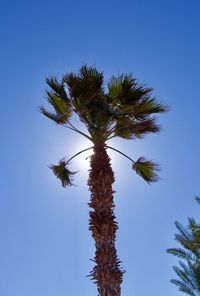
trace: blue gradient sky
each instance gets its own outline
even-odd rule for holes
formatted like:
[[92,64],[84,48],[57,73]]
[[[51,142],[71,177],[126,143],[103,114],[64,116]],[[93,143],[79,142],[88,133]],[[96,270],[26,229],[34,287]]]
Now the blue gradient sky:
[[94,256],[94,245],[88,230],[88,206],[89,194],[87,186],[87,166],[80,157],[72,163],[72,167],[80,172],[74,177],[77,186],[64,190],[47,166],[64,156],[70,156],[88,144],[81,137],[53,124],[38,112],[38,106],[44,103],[45,77],[54,74],[59,75],[71,70],[77,70],[84,63],[95,65],[104,72],[106,80],[113,74],[132,72],[137,78],[155,89],[155,93],[170,106],[171,111],[160,119],[163,129],[160,135],[150,135],[141,141],[110,141],[115,147],[136,158],[143,155],[159,161],[162,167],[161,182],[150,186],[143,182],[131,169],[131,164],[119,155],[113,154],[113,168],[116,177],[115,188],[116,214],[119,225],[117,245],[120,258],[126,271],[122,288],[122,296],[136,295],[141,296],[151,295],[174,296],[180,294],[169,281],[174,275],[172,268],[177,260],[164,252],[166,248],[174,246],[175,220],[186,223],[189,216],[199,217],[199,209],[194,200],[194,196],[200,194],[199,175],[200,160],[199,155],[199,121],[200,100],[199,96],[200,40],[200,27],[199,23],[200,5],[198,0],[138,1],[36,1],[0,1],[0,33],[1,37],[0,50],[1,117],[0,190],[0,296],[36,296],[97,295],[96,288],[86,276],[92,268],[92,262],[88,260]]

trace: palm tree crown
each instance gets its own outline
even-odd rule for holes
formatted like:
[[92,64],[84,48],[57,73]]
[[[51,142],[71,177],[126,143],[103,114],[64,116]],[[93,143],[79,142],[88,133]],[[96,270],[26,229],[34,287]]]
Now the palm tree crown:
[[[41,112],[58,124],[63,125],[81,134],[93,142],[93,144],[100,142],[105,142],[111,138],[118,137],[129,139],[143,138],[146,134],[159,132],[160,128],[154,115],[158,113],[162,113],[167,111],[167,107],[158,101],[152,94],[152,89],[140,85],[132,75],[121,75],[117,77],[112,76],[105,90],[104,83],[104,77],[102,72],[98,72],[96,68],[83,65],[78,74],[73,73],[69,73],[63,76],[59,82],[55,77],[46,80],[47,84],[49,88],[46,92],[47,100],[54,109],[54,113],[47,111],[44,107],[40,107]],[[157,172],[158,168],[157,164],[147,160],[141,156],[136,162],[131,159],[133,169],[148,182],[154,182],[158,180]],[[68,161],[60,161],[60,169],[63,173],[59,173],[59,165],[51,167],[58,178],[60,178],[63,186],[71,185],[70,177],[74,174],[67,168]],[[88,131],[87,135],[71,125],[70,119],[74,111],[79,117],[80,121],[84,123]],[[106,147],[113,149],[111,146]],[[64,168],[66,169],[64,174]]]

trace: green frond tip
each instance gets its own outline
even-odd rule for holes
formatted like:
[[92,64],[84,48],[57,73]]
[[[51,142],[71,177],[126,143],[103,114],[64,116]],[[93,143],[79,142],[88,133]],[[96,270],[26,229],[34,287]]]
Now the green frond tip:
[[147,182],[149,183],[158,181],[159,179],[159,177],[156,172],[159,171],[159,165],[150,160],[146,160],[144,157],[140,157],[133,165],[132,167],[136,172],[139,175]]
[[66,188],[64,187],[75,185],[72,182],[72,178],[75,173],[78,173],[76,172],[72,172],[65,166],[67,166],[67,162],[63,159],[61,159],[58,165],[52,165],[51,164],[50,169],[52,169],[55,175],[61,182],[63,187]]

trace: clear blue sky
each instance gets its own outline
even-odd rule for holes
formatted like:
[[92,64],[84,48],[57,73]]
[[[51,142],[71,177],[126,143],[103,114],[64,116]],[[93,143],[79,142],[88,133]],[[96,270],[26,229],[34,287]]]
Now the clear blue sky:
[[1,120],[0,187],[0,296],[36,296],[97,295],[96,287],[87,277],[92,267],[92,262],[88,260],[94,256],[94,244],[88,229],[88,208],[89,192],[87,186],[87,169],[80,157],[72,163],[72,167],[80,171],[75,177],[76,188],[63,189],[48,167],[49,163],[55,163],[60,157],[72,155],[87,144],[79,137],[53,124],[38,112],[38,106],[44,103],[45,77],[54,74],[59,75],[71,70],[77,70],[84,63],[97,66],[99,70],[103,70],[107,80],[112,74],[132,72],[137,78],[155,89],[154,93],[167,103],[171,109],[168,114],[159,118],[164,130],[158,135],[150,135],[141,141],[112,141],[112,145],[135,158],[143,155],[161,162],[162,169],[160,182],[150,186],[143,182],[131,169],[131,164],[120,156],[113,153],[113,167],[116,177],[115,188],[116,214],[120,228],[117,234],[117,244],[119,256],[126,271],[122,288],[122,296],[136,296],[156,295],[169,296],[181,295],[169,281],[174,277],[172,266],[178,261],[164,252],[166,248],[174,246],[175,219],[186,225],[188,216],[199,217],[200,210],[194,200],[194,196],[200,194],[199,175],[200,160],[199,156],[200,102],[199,94],[200,42],[200,26],[199,22],[200,4],[198,0],[138,1],[41,1],[0,1],[0,34],[1,38],[0,49]]

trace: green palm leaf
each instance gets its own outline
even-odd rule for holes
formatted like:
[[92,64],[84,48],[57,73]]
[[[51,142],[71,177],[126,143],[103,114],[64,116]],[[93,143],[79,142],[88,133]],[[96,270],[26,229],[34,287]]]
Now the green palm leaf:
[[[63,81],[67,84],[71,97],[71,98],[75,100],[75,104],[79,104],[81,103],[83,104],[89,100],[90,102],[90,100],[95,98],[97,94],[99,94],[103,92],[102,86],[103,82],[103,73],[99,72],[94,68],[93,67],[89,67],[85,65],[86,66],[82,66],[80,70],[78,75],[75,74],[71,72],[72,73],[67,74],[63,77]],[[77,102],[77,99],[79,99],[79,102]]]
[[51,164],[50,169],[52,169],[55,175],[61,182],[63,187],[69,186],[73,185],[72,180],[73,175],[78,172],[72,172],[67,168],[67,164],[68,164],[63,158],[59,163],[58,165],[52,165]]
[[160,130],[161,129],[159,125],[156,124],[156,118],[152,118],[144,120],[134,123],[132,127],[132,132],[134,133],[135,137],[140,139],[144,137],[146,134],[151,133],[158,133]]
[[104,77],[102,72],[97,71],[97,69],[93,67],[89,67],[86,65],[85,65],[81,67],[80,71],[80,75],[83,81],[87,81],[93,84],[93,87],[96,87],[97,90],[101,90],[102,85],[103,83],[103,79]]
[[172,283],[176,285],[179,289],[179,291],[189,294],[191,296],[196,296],[199,294],[195,294],[192,288],[184,283],[182,281],[173,279],[174,280],[169,281]]
[[127,139],[130,139],[134,138],[133,129],[133,120],[128,117],[123,117],[117,120],[114,132],[117,136]]
[[66,113],[67,109],[69,108],[69,104],[64,100],[58,96],[56,95],[52,92],[47,91],[47,98],[48,102],[52,105],[56,112],[62,114]]
[[52,89],[56,96],[57,96],[68,102],[69,102],[69,99],[65,90],[64,84],[63,81],[59,82],[58,81],[55,77],[50,77],[52,78],[47,78],[46,81],[47,85]]
[[184,249],[178,248],[169,248],[171,249],[167,249],[167,252],[174,255],[186,260],[188,260],[195,261],[195,257],[191,252],[183,250]]
[[117,77],[113,76],[112,77],[108,84],[109,95],[115,104],[122,104],[133,105],[138,101],[142,99],[145,99],[148,94],[153,90],[149,88],[146,88],[138,84],[136,80],[132,75],[129,75],[125,74],[127,75],[122,75]]
[[185,246],[189,243],[187,242],[191,242],[193,238],[192,233],[189,231],[190,230],[184,227],[177,221],[175,221],[175,225],[178,230],[180,234],[176,234],[175,237],[176,241],[177,241],[184,246]]
[[149,183],[158,181],[159,179],[159,177],[156,172],[159,171],[159,167],[158,164],[155,163],[150,160],[146,160],[144,157],[140,157],[133,165],[132,167],[136,172],[139,175],[147,182]]
[[[40,109],[41,113],[43,114],[54,121],[59,124],[62,123],[66,123],[69,119],[72,114],[72,109],[70,101],[67,97],[67,96],[64,89],[63,91],[62,85],[58,83],[56,79],[50,78],[52,79],[47,79],[49,87],[50,85],[52,89],[53,90],[47,91],[46,91],[48,103],[52,106],[55,112],[55,114],[48,111],[42,106]],[[57,85],[57,89],[56,91],[56,87]]]
[[57,123],[59,122],[59,118],[57,122],[57,118],[56,114],[49,112],[42,106],[40,106],[40,108],[39,108],[41,113],[50,119],[56,122]]
[[160,131],[160,127],[156,124],[156,120],[155,118],[145,119],[147,120],[136,121],[129,117],[124,117],[124,116],[120,118],[116,122],[115,135],[119,136],[123,138],[129,139],[138,138],[142,138],[148,133],[157,133]]
[[167,111],[168,109],[166,106],[161,103],[160,103],[154,98],[150,98],[148,97],[141,101],[134,109],[134,116],[137,118],[143,118],[146,116],[156,113],[162,113]]

